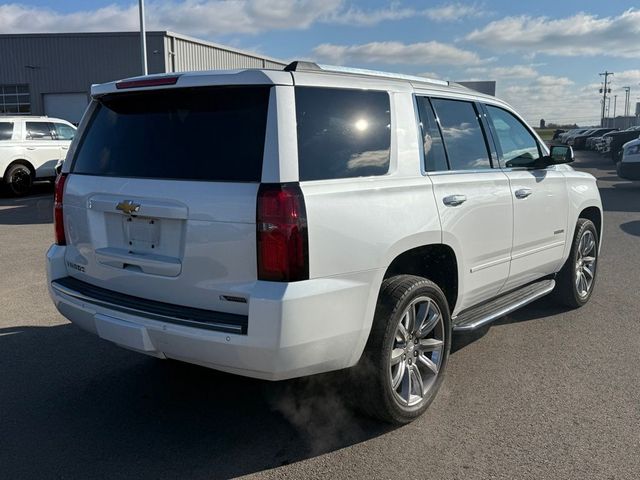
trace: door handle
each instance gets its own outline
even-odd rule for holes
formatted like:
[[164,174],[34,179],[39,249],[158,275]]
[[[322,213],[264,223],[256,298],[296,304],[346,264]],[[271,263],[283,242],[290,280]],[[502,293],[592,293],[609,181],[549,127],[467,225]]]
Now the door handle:
[[36,150],[36,148],[34,147],[26,147],[27,150]]
[[64,146],[60,147],[64,150],[68,150],[70,148],[66,146]]
[[461,195],[457,194],[459,195],[451,195],[443,198],[443,203],[448,206],[458,206],[465,202],[467,199],[465,195]]
[[526,198],[532,194],[533,193],[532,189],[528,188],[522,188],[515,191],[515,195],[518,199],[522,199]]

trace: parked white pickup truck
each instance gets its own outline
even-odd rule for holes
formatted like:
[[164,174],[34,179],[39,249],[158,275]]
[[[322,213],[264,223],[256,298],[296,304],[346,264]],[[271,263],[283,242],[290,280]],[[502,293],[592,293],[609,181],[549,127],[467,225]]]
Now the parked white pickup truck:
[[55,195],[56,242],[47,253],[49,291],[59,311],[80,327],[120,346],[158,357],[176,359],[250,377],[277,380],[347,368],[359,407],[387,421],[404,424],[421,414],[435,396],[446,369],[453,331],[470,331],[553,291],[560,303],[577,308],[588,301],[594,288],[602,228],[602,207],[595,179],[566,165],[574,159],[570,146],[548,148],[507,103],[448,82],[368,71],[324,67],[296,61],[283,71],[255,70],[200,72],[143,77],[94,86],[90,105],[59,177]]

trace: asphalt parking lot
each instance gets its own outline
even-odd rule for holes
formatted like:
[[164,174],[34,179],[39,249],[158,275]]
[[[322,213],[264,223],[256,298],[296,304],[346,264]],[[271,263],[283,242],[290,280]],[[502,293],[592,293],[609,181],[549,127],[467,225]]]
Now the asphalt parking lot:
[[342,404],[338,385],[330,375],[276,384],[231,376],[197,367],[164,362],[126,351],[78,330],[56,312],[46,292],[43,256],[52,239],[52,187],[43,184],[34,195],[22,199],[0,198],[0,478],[226,478],[252,474],[259,478],[467,478],[632,479],[640,476],[640,184],[618,179],[611,160],[579,151],[576,167],[597,175],[605,209],[604,241],[595,293],[589,304],[580,310],[564,311],[544,299],[500,320],[477,335],[457,338],[444,386],[426,414],[411,425],[395,429],[355,415]]

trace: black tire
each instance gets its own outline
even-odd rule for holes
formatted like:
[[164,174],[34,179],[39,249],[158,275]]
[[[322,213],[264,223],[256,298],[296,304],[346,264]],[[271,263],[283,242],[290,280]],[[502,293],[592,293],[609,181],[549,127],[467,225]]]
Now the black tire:
[[27,195],[31,190],[33,182],[33,175],[29,167],[23,164],[14,164],[8,168],[5,174],[4,181],[7,189],[10,194],[17,197]]
[[[400,425],[411,422],[425,411],[435,396],[442,382],[451,346],[451,324],[448,303],[441,289],[433,282],[425,278],[409,275],[398,275],[385,280],[381,288],[371,332],[362,357],[352,372],[356,385],[355,406],[366,414],[392,424]],[[397,352],[397,330],[405,312],[415,302],[421,301],[426,297],[438,306],[442,321],[433,330],[433,338],[414,336],[415,350],[419,349],[419,342],[430,340],[438,341],[436,330],[442,333],[442,344],[437,352],[439,368],[436,374],[426,369],[427,375],[433,374],[425,388],[424,396],[416,405],[402,405],[399,396],[392,386],[392,372],[391,359],[392,349]],[[411,377],[411,368],[418,370],[419,363],[417,356],[413,367],[407,367],[408,376]],[[408,340],[405,345],[416,355],[423,355],[415,352],[412,341]],[[409,358],[401,363],[411,365],[412,354],[408,354]],[[411,378],[407,381],[409,385],[409,397],[411,397]],[[429,306],[424,318],[429,318]],[[434,360],[435,351],[429,353]],[[405,376],[400,375],[402,384]]]
[[[594,290],[597,276],[598,254],[599,236],[596,228],[592,221],[583,218],[579,218],[577,223],[569,257],[556,277],[556,286],[554,290],[554,297],[557,303],[570,308],[578,308],[586,304],[589,300]],[[591,284],[587,290],[585,295],[581,295],[577,286],[578,280],[578,273],[577,264],[581,259],[581,255],[579,251],[581,241],[586,232],[590,232],[595,242],[593,253],[594,260],[593,267],[593,276]]]

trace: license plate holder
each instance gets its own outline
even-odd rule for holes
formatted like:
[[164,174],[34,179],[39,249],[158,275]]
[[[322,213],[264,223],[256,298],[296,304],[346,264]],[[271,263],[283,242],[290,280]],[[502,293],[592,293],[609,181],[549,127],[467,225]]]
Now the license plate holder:
[[142,250],[152,250],[158,248],[160,241],[160,222],[158,219],[146,217],[135,217],[131,216],[123,219],[125,235],[131,249]]

